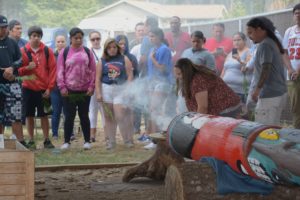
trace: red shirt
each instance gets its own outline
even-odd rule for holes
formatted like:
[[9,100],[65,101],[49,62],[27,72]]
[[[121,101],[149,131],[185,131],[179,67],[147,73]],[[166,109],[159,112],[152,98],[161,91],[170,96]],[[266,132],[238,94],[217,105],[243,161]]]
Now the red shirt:
[[208,91],[208,112],[207,114],[217,115],[221,112],[226,109],[237,105],[240,103],[240,99],[226,84],[220,77],[213,79],[204,75],[198,73],[194,76],[190,86],[191,88],[191,99],[185,98],[187,107],[189,111],[197,112],[197,104],[195,96],[198,92]]
[[171,32],[169,32],[165,34],[166,41],[167,39],[169,46],[170,50],[171,48],[172,54],[172,61],[174,65],[176,62],[181,56],[184,50],[191,47],[191,40],[190,35],[186,32],[180,32],[180,33],[178,37],[177,41],[178,42],[174,41],[173,33]]
[[19,75],[23,76],[28,75],[35,75],[37,79],[31,80],[24,80],[22,83],[22,87],[36,91],[42,91],[48,89],[51,91],[54,88],[56,80],[56,60],[53,52],[49,47],[49,53],[48,64],[47,61],[46,56],[44,50],[45,44],[41,43],[37,52],[34,52],[31,48],[29,43],[27,43],[25,47],[31,53],[33,61],[36,65],[35,69],[30,70],[25,68],[27,67],[29,63],[29,59],[23,47],[21,50],[22,56],[22,67],[18,69],[18,71]]
[[[204,44],[204,48],[206,48],[210,53],[216,52],[216,49],[219,48],[223,48],[225,53],[228,54],[230,53],[233,47],[233,42],[231,38],[228,38],[224,37],[220,42],[215,39],[216,38],[211,38],[207,39],[206,43]],[[224,64],[226,57],[225,55],[217,55],[219,56],[215,56],[216,67],[219,73],[220,75],[223,69]]]

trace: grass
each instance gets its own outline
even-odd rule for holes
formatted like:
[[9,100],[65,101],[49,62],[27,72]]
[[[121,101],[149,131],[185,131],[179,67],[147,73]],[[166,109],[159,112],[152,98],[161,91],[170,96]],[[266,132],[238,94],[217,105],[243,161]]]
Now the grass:
[[[59,131],[59,139],[55,141],[53,139],[52,141],[56,148],[54,149],[43,149],[43,136],[42,132],[40,128],[36,128],[34,135],[37,148],[34,152],[35,156],[35,166],[55,165],[76,164],[90,164],[113,163],[126,163],[141,162],[147,159],[154,153],[151,149],[151,151],[143,149],[144,144],[136,142],[134,148],[128,148],[124,145],[119,133],[117,136],[117,146],[115,150],[109,151],[105,149],[104,134],[102,128],[100,131],[100,135],[99,132],[96,139],[96,143],[92,143],[92,150],[83,150],[83,135],[76,133],[76,140],[71,142],[71,148],[65,151],[61,151],[60,147],[63,143],[63,131],[61,128]],[[5,131],[5,137],[8,138],[11,134],[11,129],[7,128]],[[28,139],[28,135],[24,126],[24,131],[25,139]],[[135,138],[139,137],[135,134]]]

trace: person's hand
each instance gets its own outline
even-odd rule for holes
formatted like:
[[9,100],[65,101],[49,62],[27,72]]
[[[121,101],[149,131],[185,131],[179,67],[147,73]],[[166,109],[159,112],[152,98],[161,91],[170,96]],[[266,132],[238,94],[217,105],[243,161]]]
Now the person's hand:
[[61,96],[66,97],[68,96],[68,90],[61,90],[60,93],[61,91]]
[[294,81],[297,80],[298,76],[299,78],[299,73],[295,71],[293,72],[292,72],[290,76],[290,80]]
[[233,53],[232,58],[236,60],[240,63],[241,63],[240,57],[239,54],[234,54]]
[[153,51],[153,53],[152,51],[150,55],[151,59],[155,59],[156,53],[156,51]]
[[253,101],[256,102],[258,101],[259,93],[260,93],[260,89],[256,88],[252,94],[251,96]]
[[48,89],[43,93],[42,97],[45,98],[49,98],[50,96],[50,90]]
[[12,81],[16,78],[15,77],[13,74],[13,67],[10,67],[6,68],[1,68],[2,71],[3,69],[3,77],[8,80],[11,81]]
[[92,89],[88,89],[87,93],[85,94],[88,96],[92,96],[94,92],[94,90]]
[[36,68],[36,64],[32,61],[33,62],[29,62],[28,66],[26,66],[26,69],[31,70]]
[[244,73],[246,73],[248,69],[246,66],[242,66],[241,68],[241,72]]
[[98,102],[103,102],[103,96],[101,94],[97,94],[96,98]]

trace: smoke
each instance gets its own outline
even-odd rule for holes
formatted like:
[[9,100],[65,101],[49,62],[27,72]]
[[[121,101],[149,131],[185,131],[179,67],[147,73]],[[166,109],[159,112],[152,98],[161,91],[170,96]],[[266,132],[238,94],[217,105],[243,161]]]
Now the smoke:
[[[136,109],[140,109],[144,113],[150,117],[155,123],[158,126],[159,130],[163,131],[167,130],[168,126],[173,118],[175,117],[176,113],[176,101],[177,97],[174,92],[172,92],[162,97],[152,95],[154,94],[151,91],[151,81],[147,78],[138,78],[129,83],[124,84],[121,88],[119,92],[124,97],[125,101],[125,105],[132,110]],[[157,107],[150,110],[150,101],[157,101]]]

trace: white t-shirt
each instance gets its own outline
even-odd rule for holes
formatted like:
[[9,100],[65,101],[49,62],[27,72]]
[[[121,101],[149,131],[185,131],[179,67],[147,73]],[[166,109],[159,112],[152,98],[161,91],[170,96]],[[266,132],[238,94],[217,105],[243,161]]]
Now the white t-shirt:
[[130,53],[134,55],[139,62],[141,55],[141,44],[137,44],[139,45],[135,45],[131,50]]
[[290,59],[292,66],[294,70],[297,70],[297,68],[300,68],[300,26],[299,29],[297,25],[294,26],[290,27],[286,30],[286,31],[284,35],[283,42],[282,41],[283,48],[288,50],[289,59]]
[[97,64],[100,59],[101,59],[103,52],[102,48],[98,49],[91,48],[91,50],[94,56],[96,64]]

